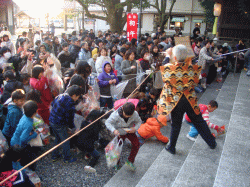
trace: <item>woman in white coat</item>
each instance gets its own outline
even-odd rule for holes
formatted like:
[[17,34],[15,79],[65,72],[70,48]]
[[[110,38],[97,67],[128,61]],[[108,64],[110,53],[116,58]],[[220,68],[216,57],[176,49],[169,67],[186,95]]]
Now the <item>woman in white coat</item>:
[[101,48],[99,52],[100,52],[100,56],[98,57],[97,58],[95,66],[96,67],[97,77],[101,72],[102,74],[102,65],[105,63],[103,62],[108,62],[112,65],[110,66],[113,66],[111,58],[108,56],[108,52],[106,48]]

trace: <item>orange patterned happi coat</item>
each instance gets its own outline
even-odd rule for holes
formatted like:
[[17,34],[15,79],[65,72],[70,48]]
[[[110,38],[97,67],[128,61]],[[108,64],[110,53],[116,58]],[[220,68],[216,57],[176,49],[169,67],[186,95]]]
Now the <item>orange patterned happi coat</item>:
[[158,102],[158,113],[163,115],[167,115],[171,113],[171,112],[175,107],[178,103],[183,94],[184,94],[187,99],[191,105],[194,111],[197,115],[200,113],[199,107],[197,104],[197,99],[194,88],[199,82],[199,76],[201,72],[201,66],[195,65],[191,65],[191,63],[190,62],[186,63],[180,63],[176,62],[175,64],[168,64],[164,66],[161,66],[161,71],[163,82],[165,83],[161,94],[160,99]]

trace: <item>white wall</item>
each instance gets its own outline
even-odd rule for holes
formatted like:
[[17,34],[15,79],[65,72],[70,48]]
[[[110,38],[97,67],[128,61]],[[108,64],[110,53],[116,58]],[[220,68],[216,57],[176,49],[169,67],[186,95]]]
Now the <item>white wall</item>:
[[106,21],[98,19],[96,19],[95,26],[95,32],[96,34],[99,30],[104,31],[108,31],[106,30],[110,29],[110,26],[106,24]]
[[154,14],[143,14],[142,23],[142,30],[141,28],[142,33],[147,33],[145,32],[151,33],[153,30],[154,22],[153,24],[154,18]]

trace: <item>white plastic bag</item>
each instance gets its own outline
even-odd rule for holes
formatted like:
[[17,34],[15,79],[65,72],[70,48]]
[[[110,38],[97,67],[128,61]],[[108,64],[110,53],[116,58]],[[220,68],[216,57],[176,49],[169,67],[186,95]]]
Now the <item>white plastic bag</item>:
[[9,147],[5,137],[4,136],[1,131],[0,129],[0,156],[7,151]]
[[154,88],[159,89],[163,88],[164,84],[163,79],[162,81],[162,76],[160,71],[159,71],[155,73],[154,80],[153,84]]
[[44,146],[42,141],[41,136],[39,133],[36,138],[32,139],[31,139],[29,143],[31,147],[40,147]]
[[111,95],[114,100],[118,100],[121,99],[123,94],[124,90],[126,87],[128,83],[128,79],[127,81],[122,82],[116,85],[112,85],[110,86],[111,94]]
[[143,81],[145,76],[144,77],[145,74],[142,69],[141,66],[138,66],[137,69],[136,83],[138,85]]
[[99,100],[100,96],[100,89],[98,84],[96,80],[97,79],[94,79],[94,83],[92,87],[93,89],[94,94],[97,100]]
[[116,166],[120,158],[120,157],[122,150],[123,144],[123,140],[120,138],[118,141],[118,136],[116,136],[105,148],[105,153],[106,157],[107,165],[109,168]]
[[89,93],[84,96],[86,98],[84,103],[80,104],[82,105],[82,111],[81,109],[83,117],[86,118],[91,111],[94,110],[99,110],[100,108],[99,102],[97,100],[94,94],[94,91],[90,90],[87,92]]

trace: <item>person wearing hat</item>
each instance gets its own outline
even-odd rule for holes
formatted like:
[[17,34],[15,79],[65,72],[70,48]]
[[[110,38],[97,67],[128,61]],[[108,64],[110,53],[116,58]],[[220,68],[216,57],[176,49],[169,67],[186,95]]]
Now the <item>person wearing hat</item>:
[[81,49],[80,44],[80,40],[76,37],[72,37],[71,42],[72,40],[72,46],[70,50],[69,50],[71,58],[72,58],[74,64],[78,58],[78,55]]
[[169,140],[168,137],[167,137],[163,135],[162,134],[160,130],[162,127],[167,126],[167,117],[164,115],[159,115],[156,119],[155,117],[149,118],[147,119],[146,123],[142,124],[136,133],[137,136],[139,140],[140,144],[140,147],[144,142],[145,140],[154,136],[160,141],[164,143],[168,143]]

